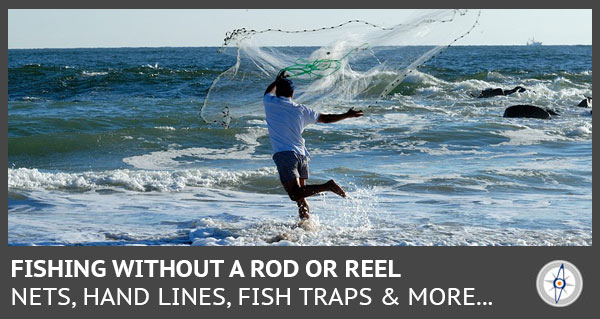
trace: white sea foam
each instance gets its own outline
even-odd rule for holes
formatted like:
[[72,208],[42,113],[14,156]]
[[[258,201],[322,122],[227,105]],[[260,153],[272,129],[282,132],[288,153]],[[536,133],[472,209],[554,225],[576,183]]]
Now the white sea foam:
[[87,76],[101,76],[106,75],[109,73],[107,72],[98,72],[88,71],[84,71],[83,70],[82,75]]
[[[53,204],[41,216],[36,210],[28,212],[16,205],[9,208],[9,225],[20,229],[19,236],[9,230],[9,242],[26,244],[155,245],[350,245],[392,245],[413,246],[454,245],[592,245],[591,225],[583,224],[573,218],[569,219],[569,229],[536,229],[477,225],[479,220],[492,224],[509,225],[524,218],[527,205],[552,207],[553,203],[540,197],[528,196],[534,203],[529,204],[507,199],[483,198],[468,211],[478,210],[477,214],[464,213],[463,218],[454,215],[450,224],[443,221],[450,212],[443,214],[428,213],[422,209],[433,207],[443,207],[441,203],[451,204],[448,200],[469,204],[469,197],[422,194],[422,202],[419,210],[398,211],[397,199],[380,197],[388,191],[379,188],[367,189],[350,187],[348,200],[329,194],[309,199],[315,227],[298,227],[296,205],[283,195],[251,194],[228,190],[192,187],[181,191],[155,195],[128,191],[112,193],[82,192],[70,193],[34,190],[27,193],[31,201]],[[420,194],[396,192],[398,197],[418,199]],[[486,211],[497,207],[514,207],[495,214]],[[119,218],[120,222],[116,224],[114,218]]]
[[153,127],[156,129],[168,131],[173,131],[177,130],[173,127],[169,126],[155,126],[157,127]]
[[216,160],[223,159],[268,159],[269,155],[263,155],[259,156],[254,154],[256,147],[260,145],[257,139],[268,134],[267,128],[255,127],[251,127],[244,133],[240,133],[235,136],[241,143],[228,148],[218,148],[196,147],[181,149],[171,149],[164,151],[156,151],[148,154],[126,157],[122,161],[138,169],[155,170],[175,169],[188,162],[178,161],[178,158],[195,159],[199,160],[206,159]]
[[418,148],[423,152],[432,155],[436,156],[459,155],[484,155],[491,153],[488,151],[480,150],[476,148],[464,149],[449,149],[448,147],[452,145],[443,144],[438,148]]
[[343,221],[337,216],[320,216],[319,220],[320,225],[317,230],[306,230],[297,226],[296,222],[289,220],[285,222],[274,220],[264,220],[256,222],[244,221],[240,222],[218,221],[211,219],[202,219],[195,228],[189,232],[192,245],[205,246],[274,245],[344,245],[348,246],[361,245],[375,246],[379,245],[420,246],[518,246],[591,245],[592,241],[591,232],[582,230],[566,232],[559,230],[532,230],[513,228],[504,228],[500,229],[477,226],[455,225],[432,223],[415,224],[397,223],[383,223],[377,222],[369,227],[343,225]]
[[491,71],[490,70],[487,74],[487,79],[497,82],[510,82],[512,79],[512,77],[504,75],[499,72]]
[[38,97],[37,97],[26,96],[21,98],[22,101],[38,101],[42,99]]
[[592,123],[590,122],[579,122],[581,123],[576,123],[571,125],[568,127],[564,128],[564,134],[569,137],[587,137],[592,135]]
[[159,69],[159,65],[157,61],[154,65],[148,64],[143,65],[142,67],[144,67],[152,69]]
[[509,130],[498,132],[499,135],[506,137],[510,140],[509,141],[500,143],[496,146],[507,145],[529,145],[538,144],[542,142],[564,140],[565,138],[561,136],[557,135],[550,135],[546,132],[542,130],[529,128],[525,128],[518,130]]
[[161,192],[180,191],[187,187],[228,187],[237,186],[248,179],[272,176],[276,178],[276,170],[272,167],[267,167],[256,170],[228,171],[214,169],[170,171],[150,171],[121,169],[102,172],[86,172],[80,173],[44,172],[37,169],[21,168],[8,168],[8,187],[18,189],[73,189],[84,190],[111,187],[139,191],[157,191]]
[[404,79],[403,82],[410,83],[419,83],[429,85],[434,85],[438,86],[447,85],[449,82],[443,80],[436,77],[432,75],[415,70],[407,75]]

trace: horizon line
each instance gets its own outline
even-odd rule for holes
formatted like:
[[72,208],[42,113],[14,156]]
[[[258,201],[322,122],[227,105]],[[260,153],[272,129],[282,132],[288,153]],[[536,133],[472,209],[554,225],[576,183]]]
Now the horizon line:
[[[104,47],[100,46],[96,47],[92,46],[86,47],[87,46],[77,47],[18,47],[8,48],[8,50],[26,50],[63,49],[122,49],[162,48],[221,48],[223,45],[207,45],[203,46],[108,46]],[[460,45],[452,45],[452,47],[486,46],[530,46],[526,44],[464,44]],[[541,47],[562,46],[592,46],[592,44],[542,44]],[[295,45],[281,45],[279,46],[265,46],[268,47],[319,47],[319,45],[293,46]],[[432,45],[424,44],[419,46],[445,46],[443,45]],[[401,46],[416,46],[418,45],[398,45]],[[227,47],[231,49],[235,47]],[[538,45],[533,47],[539,47]]]

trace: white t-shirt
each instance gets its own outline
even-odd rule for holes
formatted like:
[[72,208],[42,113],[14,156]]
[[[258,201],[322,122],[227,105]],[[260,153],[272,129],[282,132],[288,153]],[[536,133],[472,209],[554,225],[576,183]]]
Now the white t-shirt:
[[285,151],[293,151],[300,155],[309,156],[308,151],[305,146],[305,141],[301,135],[305,127],[308,125],[317,123],[319,117],[319,113],[304,105],[293,102],[290,97],[279,97],[270,94],[266,94],[263,100],[268,128],[270,138],[274,153]]

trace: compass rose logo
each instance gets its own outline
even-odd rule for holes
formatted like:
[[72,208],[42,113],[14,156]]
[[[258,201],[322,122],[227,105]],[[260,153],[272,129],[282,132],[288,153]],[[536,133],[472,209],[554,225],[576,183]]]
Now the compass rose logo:
[[538,274],[537,279],[537,289],[540,296],[545,302],[553,306],[560,307],[568,306],[577,300],[582,291],[583,283],[581,274],[577,268],[571,263],[567,261],[557,260],[545,265]]

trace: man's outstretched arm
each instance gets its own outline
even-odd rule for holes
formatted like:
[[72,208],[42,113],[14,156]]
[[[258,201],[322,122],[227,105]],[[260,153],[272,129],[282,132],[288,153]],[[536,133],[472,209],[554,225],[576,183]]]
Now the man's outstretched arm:
[[350,118],[360,117],[364,115],[363,111],[361,110],[356,111],[352,106],[346,113],[338,114],[324,114],[322,113],[319,115],[318,122],[323,123],[332,123],[340,121],[345,119]]

